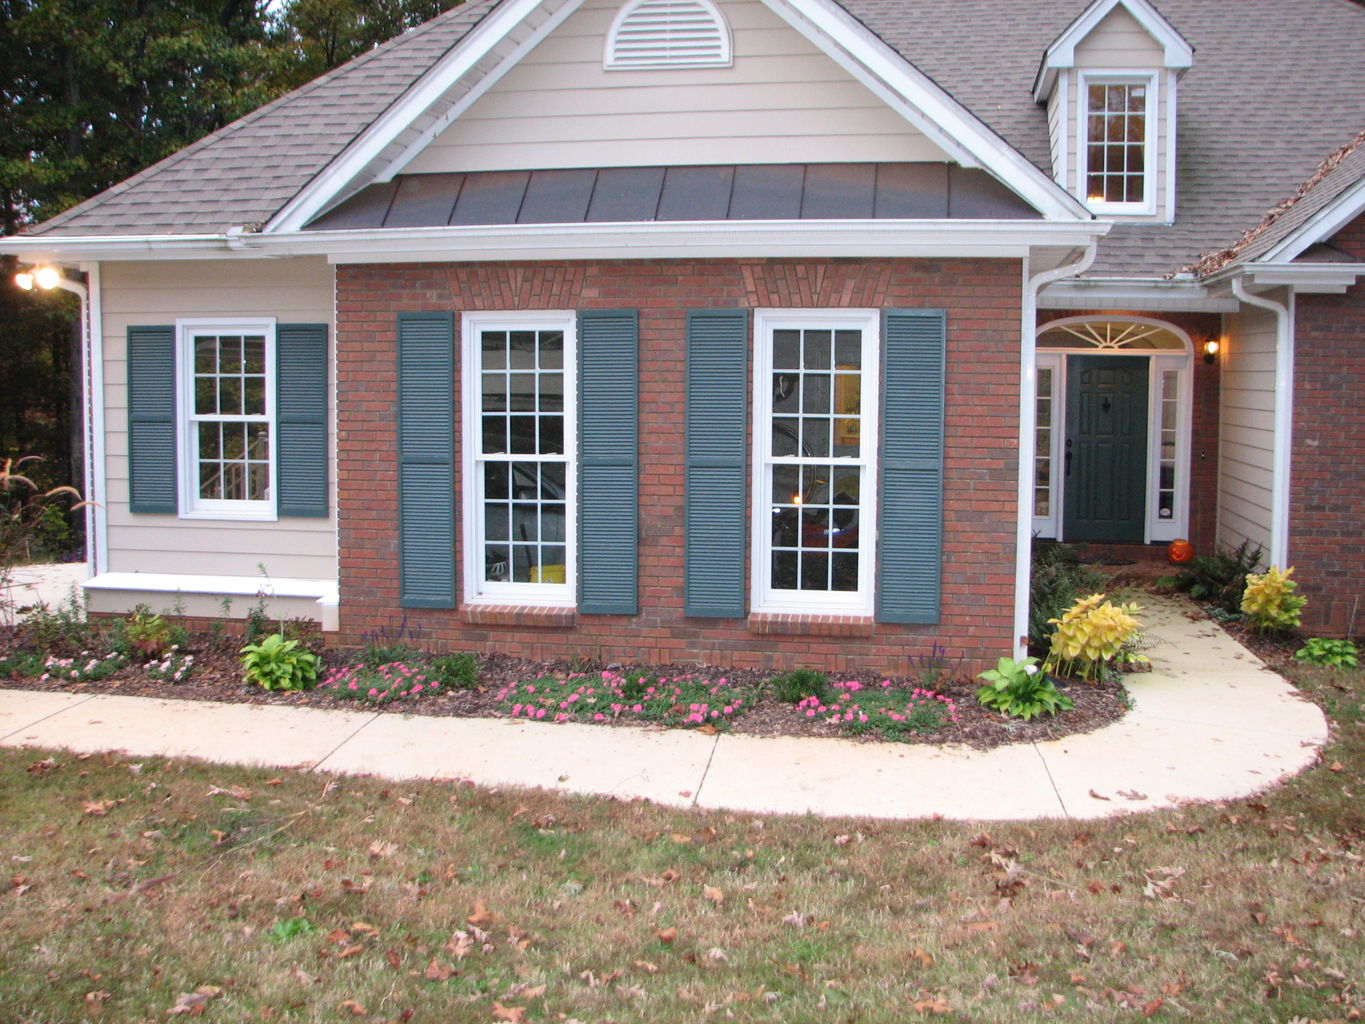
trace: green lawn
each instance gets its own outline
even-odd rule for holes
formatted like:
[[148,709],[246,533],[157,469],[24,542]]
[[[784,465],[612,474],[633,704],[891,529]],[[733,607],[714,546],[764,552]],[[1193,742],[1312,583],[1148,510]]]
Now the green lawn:
[[482,789],[456,784],[416,784],[5,749],[0,762],[0,1022],[165,1021],[197,1013],[204,1021],[666,1021],[883,1022],[939,1018],[952,1021],[1323,1021],[1355,1019],[1365,967],[1365,674],[1298,669],[1301,680],[1337,722],[1322,764],[1264,799],[1096,822],[975,826],[939,820],[906,824],[672,811],[646,804]]

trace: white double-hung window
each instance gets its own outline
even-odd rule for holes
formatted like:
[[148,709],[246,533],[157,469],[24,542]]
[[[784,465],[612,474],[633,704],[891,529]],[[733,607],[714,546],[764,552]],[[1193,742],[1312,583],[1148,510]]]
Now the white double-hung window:
[[871,615],[873,607],[879,332],[876,310],[760,310],[755,315],[754,446],[755,486],[752,597],[754,610]]
[[268,519],[275,518],[276,441],[275,376],[276,325],[273,318],[234,318],[218,320],[183,319],[177,322],[178,438],[181,489],[180,514],[186,518]]
[[1150,214],[1156,212],[1156,183],[1157,83],[1155,74],[1109,74],[1081,73],[1082,105],[1081,174],[1087,206],[1098,214]]
[[569,607],[575,603],[576,469],[576,322],[572,312],[532,312],[528,313],[473,313],[463,316],[464,499],[466,600]]

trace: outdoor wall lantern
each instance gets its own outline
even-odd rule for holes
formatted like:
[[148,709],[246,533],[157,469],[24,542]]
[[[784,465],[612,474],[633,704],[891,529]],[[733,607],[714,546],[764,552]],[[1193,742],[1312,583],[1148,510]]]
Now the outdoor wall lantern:
[[36,286],[44,290],[50,290],[62,283],[63,277],[55,268],[48,266],[42,266],[16,273],[14,281],[21,290],[30,291]]
[[1203,357],[1206,364],[1213,365],[1220,350],[1220,341],[1216,338],[1210,338],[1203,343]]

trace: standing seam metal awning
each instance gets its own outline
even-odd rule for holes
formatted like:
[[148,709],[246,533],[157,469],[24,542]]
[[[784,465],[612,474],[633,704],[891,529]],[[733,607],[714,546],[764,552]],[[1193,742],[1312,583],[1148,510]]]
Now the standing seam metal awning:
[[974,219],[1039,220],[1040,213],[984,171],[939,163],[864,163],[695,166],[509,171],[401,175],[389,182],[372,185],[308,224],[304,230],[341,230],[485,225],[774,220],[883,219]]

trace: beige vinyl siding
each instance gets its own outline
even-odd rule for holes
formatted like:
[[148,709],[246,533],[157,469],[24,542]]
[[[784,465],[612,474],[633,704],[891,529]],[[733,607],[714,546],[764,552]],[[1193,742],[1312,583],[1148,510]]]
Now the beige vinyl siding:
[[1171,143],[1166,98],[1169,82],[1162,48],[1122,6],[1111,11],[1075,49],[1076,70],[1062,72],[1068,79],[1067,99],[1068,155],[1066,171],[1068,186],[1080,199],[1085,200],[1084,182],[1078,180],[1083,137],[1082,120],[1085,104],[1079,71],[1104,73],[1110,71],[1157,72],[1151,87],[1155,93],[1155,117],[1156,147],[1149,172],[1156,199],[1156,213],[1151,215],[1104,215],[1106,219],[1141,222],[1170,221],[1173,217],[1167,206],[1165,175]]
[[[103,328],[106,418],[106,496],[108,523],[108,571],[258,576],[262,566],[272,577],[336,580],[337,574],[335,471],[329,468],[331,517],[324,519],[283,518],[274,522],[186,519],[168,515],[132,515],[128,506],[126,329],[135,325],[173,325],[178,318],[271,316],[279,323],[327,323],[330,337],[334,329],[333,270],[323,259],[313,259],[107,263],[102,266]],[[329,442],[331,467],[335,465],[335,434]]]
[[1269,551],[1272,517],[1271,502],[1274,408],[1276,320],[1269,311],[1252,309],[1224,318],[1227,343],[1221,375],[1220,419],[1220,454],[1218,484],[1218,544],[1233,548],[1245,541]]
[[1124,7],[1117,6],[1075,47],[1076,66],[1088,68],[1157,68],[1164,66],[1164,50]]
[[1074,157],[1073,132],[1069,130],[1068,109],[1073,109],[1071,96],[1075,87],[1074,76],[1069,72],[1063,72],[1057,78],[1047,104],[1048,122],[1054,180],[1069,192],[1074,192]]
[[757,0],[737,0],[719,5],[731,26],[734,54],[733,67],[667,70],[604,70],[603,53],[606,35],[620,5],[612,0],[589,0],[404,168],[409,173],[485,170],[683,164],[897,161],[945,161],[949,157]]

